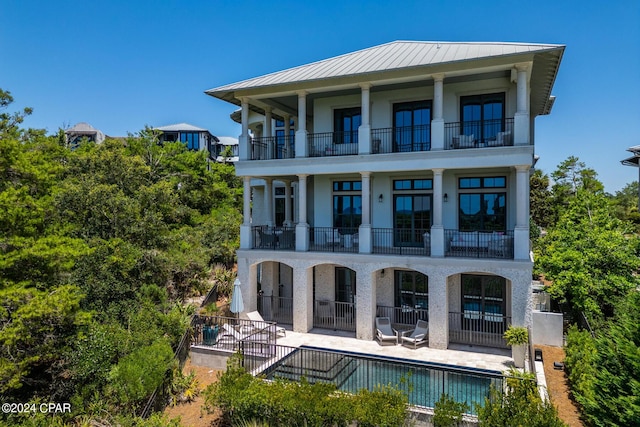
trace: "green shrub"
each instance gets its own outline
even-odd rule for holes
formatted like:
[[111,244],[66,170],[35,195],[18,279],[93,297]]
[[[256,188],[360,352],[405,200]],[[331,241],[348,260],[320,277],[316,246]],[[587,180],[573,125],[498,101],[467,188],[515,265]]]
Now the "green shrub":
[[462,402],[456,402],[452,397],[445,393],[443,393],[435,404],[434,411],[433,423],[435,427],[454,427],[459,425],[463,420],[463,414],[470,409],[466,403]]

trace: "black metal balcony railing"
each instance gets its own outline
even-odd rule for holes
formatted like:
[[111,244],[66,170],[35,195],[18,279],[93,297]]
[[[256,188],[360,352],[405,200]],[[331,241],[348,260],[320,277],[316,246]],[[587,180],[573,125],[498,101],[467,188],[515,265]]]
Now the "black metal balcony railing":
[[351,131],[347,132],[333,132],[315,133],[309,134],[307,139],[308,147],[308,157],[341,156],[358,154],[358,131]]
[[289,298],[274,296],[273,295],[269,296],[261,295],[258,299],[258,311],[266,321],[272,321],[281,324],[293,324],[293,298]]
[[273,136],[269,137],[264,137],[252,138],[252,153],[251,160],[266,160],[292,158],[295,158],[295,146],[293,137],[287,136]]
[[475,345],[499,348],[508,348],[503,335],[506,330],[511,323],[511,317],[502,315],[478,311],[470,311],[466,310],[465,312],[449,312],[449,343]]
[[355,304],[353,303],[325,300],[315,300],[314,305],[313,327],[349,331],[355,331],[356,325],[356,321]]
[[372,228],[372,253],[377,254],[409,255],[430,256],[430,235],[428,229],[410,229],[388,228]]
[[242,341],[258,342],[265,345],[270,346],[274,345],[277,339],[276,326],[275,322],[255,322],[243,319],[231,318],[219,316],[195,316],[194,333],[192,340],[192,345],[204,346],[231,351],[237,351]]
[[513,145],[514,118],[506,118],[504,119],[477,121],[454,122],[445,124],[445,149],[459,149],[489,147],[509,146]]
[[513,259],[514,255],[514,235],[512,230],[504,231],[464,231],[444,229],[445,247],[445,256],[461,257],[484,258]]
[[310,247],[309,251],[316,252],[336,252],[359,253],[359,244],[358,227],[310,227]]
[[372,154],[385,153],[428,151],[431,149],[431,136],[430,125],[423,125],[402,127],[373,129],[371,131],[371,150]]
[[269,227],[265,225],[252,227],[253,241],[253,249],[286,250],[291,251],[295,250],[295,227]]
[[410,329],[416,326],[418,320],[428,321],[428,308],[417,308],[408,306],[398,307],[394,307],[377,305],[376,310],[376,317],[388,317],[395,328],[399,327],[402,329]]

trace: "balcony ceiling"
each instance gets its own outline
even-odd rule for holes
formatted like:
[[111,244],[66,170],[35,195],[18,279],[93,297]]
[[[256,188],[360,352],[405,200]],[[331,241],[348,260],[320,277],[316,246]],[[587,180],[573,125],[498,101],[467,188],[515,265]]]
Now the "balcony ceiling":
[[306,90],[310,99],[316,96],[336,96],[360,92],[359,83],[368,82],[373,83],[372,91],[433,84],[432,74],[445,73],[446,82],[483,79],[494,73],[503,74],[509,72],[515,63],[532,62],[531,79],[531,108],[534,115],[547,114],[553,104],[551,92],[564,50],[564,45],[511,43],[468,43],[397,41],[343,55],[207,90],[208,95],[239,105],[241,96],[251,97],[252,109],[269,106],[294,115],[298,107],[296,91]]

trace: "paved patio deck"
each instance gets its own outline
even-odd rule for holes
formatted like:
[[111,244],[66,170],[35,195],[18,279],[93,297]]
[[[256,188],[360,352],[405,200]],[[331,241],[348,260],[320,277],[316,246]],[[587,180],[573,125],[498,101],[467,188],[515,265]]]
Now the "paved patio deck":
[[425,362],[430,362],[498,371],[503,372],[513,365],[510,350],[498,349],[474,346],[456,345],[446,350],[433,349],[425,345],[414,350],[401,345],[388,345],[382,346],[376,341],[367,341],[355,339],[353,333],[320,329],[314,329],[308,333],[298,333],[287,329],[286,336],[277,338],[277,344],[292,347],[308,346],[381,356],[407,359]]

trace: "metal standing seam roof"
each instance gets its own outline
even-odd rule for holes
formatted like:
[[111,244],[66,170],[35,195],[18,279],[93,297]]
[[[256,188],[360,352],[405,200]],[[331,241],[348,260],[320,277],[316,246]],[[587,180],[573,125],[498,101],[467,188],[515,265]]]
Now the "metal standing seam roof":
[[201,128],[185,123],[176,124],[154,128],[157,130],[164,131],[174,131],[178,132],[181,131],[204,132],[208,132],[208,129]]
[[326,79],[440,64],[483,59],[496,57],[564,49],[564,45],[546,44],[455,42],[436,42],[396,41],[312,63],[218,87],[205,91],[208,95],[220,97],[231,91]]

